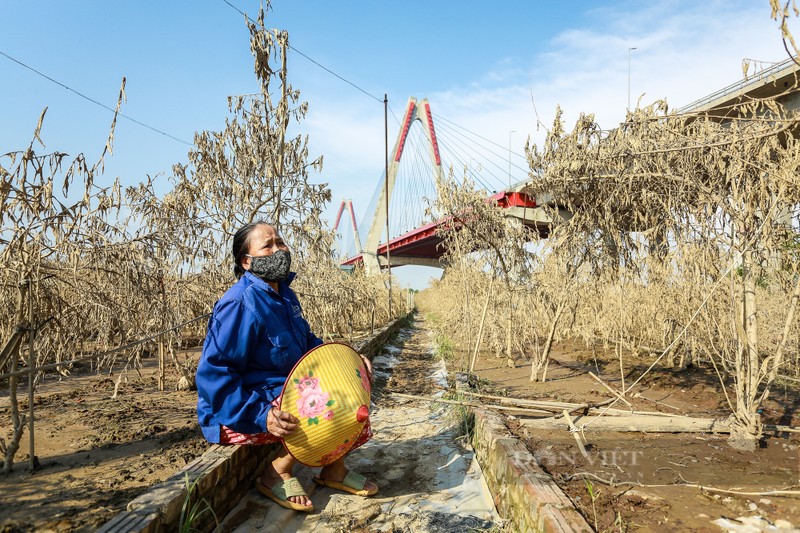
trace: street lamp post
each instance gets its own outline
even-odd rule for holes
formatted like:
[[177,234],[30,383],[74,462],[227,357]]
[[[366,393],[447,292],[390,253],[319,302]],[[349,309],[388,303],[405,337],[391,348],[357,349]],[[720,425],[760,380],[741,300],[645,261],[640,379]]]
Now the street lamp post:
[[510,132],[509,130],[509,136],[508,159],[508,170],[509,190],[511,187],[511,150],[512,134],[515,133],[515,130],[511,130]]
[[627,111],[630,112],[630,108],[631,76],[631,51],[638,49],[635,47],[629,47],[628,50],[628,98]]

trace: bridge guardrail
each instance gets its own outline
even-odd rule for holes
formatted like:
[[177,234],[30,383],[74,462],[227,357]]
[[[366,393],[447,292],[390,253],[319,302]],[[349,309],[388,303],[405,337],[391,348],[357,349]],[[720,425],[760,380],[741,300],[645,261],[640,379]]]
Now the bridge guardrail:
[[678,109],[679,114],[698,108],[715,100],[743,89],[749,85],[755,85],[760,81],[764,80],[781,71],[798,66],[793,57],[785,60],[759,72],[753,76],[743,79],[695,101]]

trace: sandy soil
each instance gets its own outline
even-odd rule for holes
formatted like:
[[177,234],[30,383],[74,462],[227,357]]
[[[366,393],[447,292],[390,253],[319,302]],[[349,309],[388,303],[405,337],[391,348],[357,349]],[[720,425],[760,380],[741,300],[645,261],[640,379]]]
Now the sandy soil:
[[[519,418],[507,417],[508,427],[523,439],[544,468],[555,478],[588,520],[600,531],[723,531],[713,520],[727,519],[730,527],[737,527],[736,518],[743,517],[752,524],[765,529],[771,525],[800,527],[800,498],[765,495],[742,496],[701,490],[680,485],[688,482],[725,489],[755,492],[800,487],[800,434],[782,434],[764,439],[759,450],[752,453],[737,451],[727,445],[726,436],[706,434],[656,434],[605,432],[586,433],[588,460],[579,453],[573,437],[566,430],[562,433],[525,430],[520,427]],[[504,360],[486,356],[477,365],[481,389],[500,395],[574,402],[601,401],[611,397],[587,372],[598,374],[614,388],[621,388],[619,361],[613,353],[606,353],[598,346],[594,352],[581,343],[563,342],[555,346],[546,384],[529,382],[530,367],[525,360],[517,360],[515,368],[507,367]],[[690,368],[686,370],[653,369],[636,390],[641,396],[630,400],[635,409],[673,413],[702,417],[727,417],[727,405],[712,370]],[[764,423],[799,426],[800,394],[797,389],[778,387],[763,409]],[[628,385],[641,375],[650,361],[627,356],[624,366]],[[605,480],[667,487],[630,486],[612,487],[596,480],[589,486],[581,479],[568,480],[571,474],[587,472]]]

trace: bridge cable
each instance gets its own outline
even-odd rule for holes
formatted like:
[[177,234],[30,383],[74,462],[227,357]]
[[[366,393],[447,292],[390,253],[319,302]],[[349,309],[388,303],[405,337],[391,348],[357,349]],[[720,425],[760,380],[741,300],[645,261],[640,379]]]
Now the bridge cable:
[[[451,146],[450,132],[448,127],[440,127],[438,137],[440,146],[442,149],[442,158],[445,159],[447,153],[451,153],[455,156],[455,160],[459,167],[459,172],[466,167],[468,173],[472,175],[473,181],[477,182],[488,191],[494,189],[487,182],[482,179],[480,175],[473,170],[469,164],[473,160],[480,162],[478,158],[482,157],[471,148],[467,147],[460,149],[456,148],[456,144],[462,145],[465,144],[456,138]],[[454,163],[448,160],[448,165],[453,166],[454,176],[461,176],[461,172],[456,173]],[[493,173],[487,169],[488,173],[500,181]],[[481,170],[485,169],[487,164],[481,164]]]
[[408,214],[409,224],[415,227],[419,226],[419,218],[424,220],[425,210],[425,203],[421,201],[422,199],[427,197],[429,201],[435,199],[436,195],[436,187],[435,176],[432,174],[433,168],[430,162],[429,144],[430,144],[421,124],[419,128],[415,128],[412,146],[417,156],[414,160],[414,168],[417,171],[412,174],[414,178],[414,190],[412,198],[420,200],[415,204],[417,211],[413,216],[409,210]]
[[467,128],[447,119],[444,117],[436,113],[431,113],[435,116],[445,122],[455,127],[463,130],[505,151],[507,151],[508,147],[499,144],[470,130]]
[[[451,150],[456,151],[456,145],[463,154],[475,153],[466,143],[463,139],[460,139],[453,134],[459,134],[448,128],[440,128],[440,140],[444,140],[447,146],[452,146]],[[480,156],[483,160],[482,169],[499,183],[501,184],[500,190],[505,186],[505,180],[501,179],[490,168],[492,165],[505,174],[506,170],[498,165],[494,160],[484,156]],[[485,186],[487,190],[497,189],[499,187],[491,187],[481,180],[482,184]],[[478,158],[473,158],[477,160]]]
[[[338,79],[346,83],[370,98],[380,103],[383,103],[383,99],[369,92],[357,84],[353,82],[329,68],[323,65],[289,43],[288,48],[297,53],[318,67],[322,69]],[[432,115],[443,121],[459,128],[495,146],[505,150],[505,147],[447,119],[441,115],[432,112]],[[227,5],[245,17],[252,23],[256,23],[249,15],[237,7],[228,0],[223,0]],[[389,107],[396,122],[399,126],[400,121],[393,109]],[[512,166],[527,173],[530,169],[524,168],[512,163]],[[500,157],[496,152],[492,154]],[[518,154],[514,154],[520,157],[524,157]]]
[[481,170],[484,170],[498,182],[503,183],[503,181],[494,174],[488,167],[486,163],[487,159],[483,157],[482,162],[476,157],[466,157],[471,153],[473,153],[469,147],[463,148],[461,147],[464,143],[458,139],[450,139],[450,133],[445,129],[440,129],[441,134],[439,137],[440,143],[450,152],[457,155],[456,160],[462,168],[468,168],[475,180],[483,186],[487,191],[497,189],[497,187],[492,187],[473,170],[468,163],[473,159],[481,164]]
[[[486,140],[489,142],[493,145],[503,149],[503,153],[498,153],[484,147],[468,137],[463,133],[454,129],[450,129],[454,134],[462,137],[482,147],[489,153],[503,161],[507,161],[507,157],[508,149],[503,147],[496,143]],[[487,140],[483,137],[456,124],[455,126],[481,139]],[[530,170],[526,167],[522,167],[512,162],[512,167],[527,172]],[[521,158],[525,158],[522,155],[512,151],[511,154]],[[452,123],[451,121],[446,121]]]

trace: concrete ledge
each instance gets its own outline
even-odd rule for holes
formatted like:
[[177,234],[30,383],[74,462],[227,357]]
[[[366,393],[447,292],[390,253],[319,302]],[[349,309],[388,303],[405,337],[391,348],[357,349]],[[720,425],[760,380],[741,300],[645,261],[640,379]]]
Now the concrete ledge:
[[[130,502],[125,510],[97,531],[104,532],[147,533],[178,530],[183,506],[188,501],[189,508],[198,504],[198,510],[209,508],[220,518],[229,512],[249,489],[260,472],[267,457],[278,445],[267,446],[229,446],[213,445],[201,456],[192,461],[181,470]],[[214,516],[206,511],[192,526],[199,531],[209,531],[215,526]],[[187,500],[189,487],[193,487],[191,498]]]
[[489,487],[494,497],[497,510],[504,519],[511,520],[513,531],[538,532],[591,532],[592,528],[550,476],[541,469],[535,458],[521,441],[511,435],[498,415],[486,409],[474,409],[475,422],[474,447]]
[[[156,533],[179,530],[182,507],[187,502],[188,488],[194,486],[188,506],[199,505],[199,510],[210,507],[220,521],[234,508],[260,475],[270,453],[280,444],[264,446],[213,445],[201,456],[195,459],[179,471],[130,502],[125,510],[101,527],[97,532],[110,533]],[[409,314],[380,329],[371,338],[354,344],[355,350],[372,359],[382,348],[407,322]],[[214,514],[205,511],[198,521],[192,522],[192,531],[212,531],[215,526]]]
[[368,339],[358,342],[353,342],[353,348],[361,354],[367,357],[371,360],[380,352],[382,348],[390,339],[394,337],[403,326],[407,325],[410,318],[413,314],[413,312],[396,320],[384,327],[378,330]]

